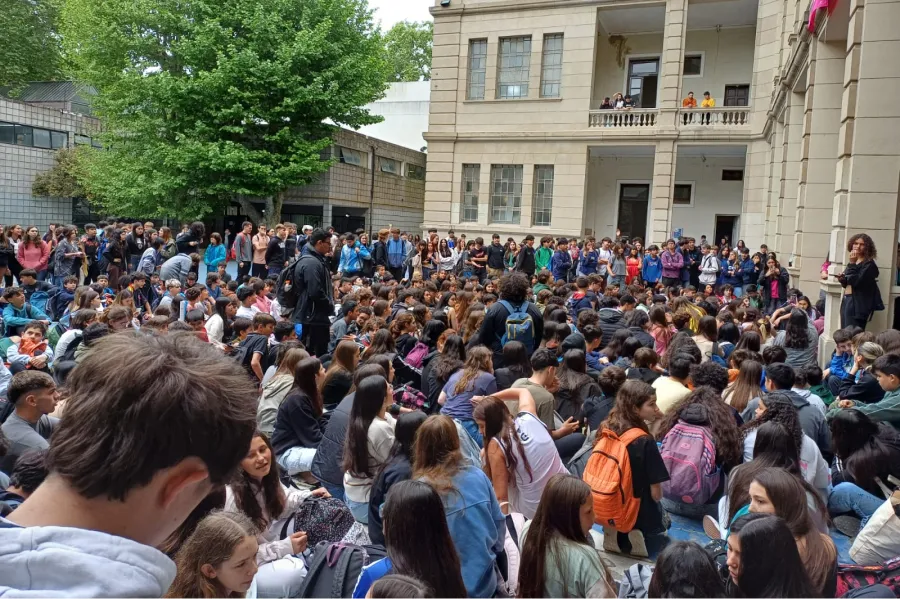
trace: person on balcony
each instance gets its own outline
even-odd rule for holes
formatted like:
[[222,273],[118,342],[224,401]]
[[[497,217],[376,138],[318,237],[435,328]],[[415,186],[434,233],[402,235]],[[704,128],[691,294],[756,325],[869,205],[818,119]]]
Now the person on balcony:
[[605,97],[600,107],[600,109],[612,109],[613,107],[609,97]]
[[[709,91],[704,91],[704,98],[701,103],[701,108],[714,108],[716,104]],[[711,118],[711,113],[707,112],[701,117],[705,120],[705,124],[710,124]]]
[[[688,109],[693,109],[697,107],[697,101],[694,96],[694,92],[690,91],[687,97],[683,99],[682,103],[682,107]],[[691,115],[684,113],[683,117],[683,121],[686,126],[689,123],[693,122],[693,115]]]
[[621,93],[617,92],[614,96],[613,102],[612,104],[614,109],[619,110],[625,108],[625,101]]

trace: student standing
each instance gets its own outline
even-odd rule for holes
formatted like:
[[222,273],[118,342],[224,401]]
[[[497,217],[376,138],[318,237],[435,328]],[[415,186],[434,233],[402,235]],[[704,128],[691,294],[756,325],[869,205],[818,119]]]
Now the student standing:
[[661,272],[663,285],[667,287],[676,287],[680,285],[681,281],[681,271],[684,266],[684,256],[680,253],[676,251],[676,244],[674,240],[668,239],[667,246],[661,257],[662,268]]
[[296,265],[294,283],[298,288],[296,304],[293,308],[292,320],[303,325],[302,341],[307,349],[316,356],[324,356],[327,352],[330,334],[330,317],[334,315],[334,298],[329,270],[325,258],[331,251],[330,237],[323,229],[315,229],[310,236],[301,256]]
[[237,279],[239,283],[243,282],[244,277],[249,275],[252,269],[254,254],[252,232],[253,224],[246,220],[242,225],[242,230],[235,236],[234,247],[236,260],[238,264],[238,272]]
[[878,267],[875,261],[877,257],[877,252],[872,238],[866,234],[856,234],[848,242],[849,257],[846,270],[837,277],[844,290],[843,300],[841,306],[841,328],[852,325],[865,329],[873,313],[884,309],[884,305],[877,285]]
[[[534,236],[529,234],[525,238],[517,256],[515,267],[515,271],[525,274],[528,278],[529,283],[537,269],[536,258],[536,254],[533,247],[534,243]],[[548,262],[549,265],[549,257]]]

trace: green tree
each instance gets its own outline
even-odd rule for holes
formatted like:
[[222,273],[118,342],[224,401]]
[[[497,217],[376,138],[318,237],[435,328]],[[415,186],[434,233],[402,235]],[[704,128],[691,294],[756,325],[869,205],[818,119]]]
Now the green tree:
[[105,126],[101,137],[106,150],[82,154],[83,182],[92,201],[112,213],[193,219],[221,210],[235,199],[249,216],[260,218],[249,200],[261,197],[266,203],[266,220],[278,221],[287,187],[306,184],[332,164],[326,152],[334,130],[326,121],[354,128],[380,121],[361,107],[384,95],[386,72],[383,42],[374,26],[366,0],[67,0],[62,20],[65,46],[79,78],[99,90],[93,107]]
[[390,80],[401,82],[425,80],[430,80],[432,57],[433,35],[433,23],[428,21],[418,22],[402,21],[394,25],[384,36],[389,66]]
[[66,148],[58,150],[56,154],[56,164],[52,168],[37,175],[32,186],[32,196],[44,196],[82,198],[86,197],[86,193],[83,187],[79,182],[79,155],[92,151],[89,146],[80,146],[75,148]]
[[36,81],[56,80],[62,77],[62,64],[60,40],[56,30],[59,13],[59,0],[3,0],[0,4],[0,86],[12,86],[14,91],[27,82]]

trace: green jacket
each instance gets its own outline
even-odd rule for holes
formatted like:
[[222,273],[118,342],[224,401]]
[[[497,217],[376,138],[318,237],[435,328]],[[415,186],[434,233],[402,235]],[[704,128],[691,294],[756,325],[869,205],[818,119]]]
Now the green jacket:
[[547,269],[554,251],[547,247],[541,246],[535,253],[535,259],[537,271]]
[[821,398],[828,408],[834,402],[835,398],[827,384],[823,383],[816,386],[812,386],[808,389],[812,394],[816,395]]
[[[867,415],[875,422],[886,422],[891,425],[900,432],[900,389],[885,393],[883,398],[877,403],[867,404],[859,402],[855,402],[854,408]],[[840,408],[835,408],[829,411],[828,416],[830,419]]]

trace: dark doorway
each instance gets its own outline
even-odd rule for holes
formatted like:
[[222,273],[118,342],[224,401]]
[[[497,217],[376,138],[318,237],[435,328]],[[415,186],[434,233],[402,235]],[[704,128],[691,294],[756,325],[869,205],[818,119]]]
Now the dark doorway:
[[712,240],[712,243],[718,244],[722,238],[727,238],[730,246],[735,245],[735,235],[737,227],[738,215],[716,215],[715,220],[715,234]]
[[628,86],[628,92],[632,97],[635,107],[642,108],[656,108],[659,68],[659,58],[633,60],[629,61]]
[[648,217],[650,185],[644,184],[620,183],[617,226],[623,237],[631,238],[638,237],[646,240],[647,215]]
[[337,233],[353,232],[360,228],[364,229],[366,221],[365,217],[333,213],[331,226],[332,225]]

